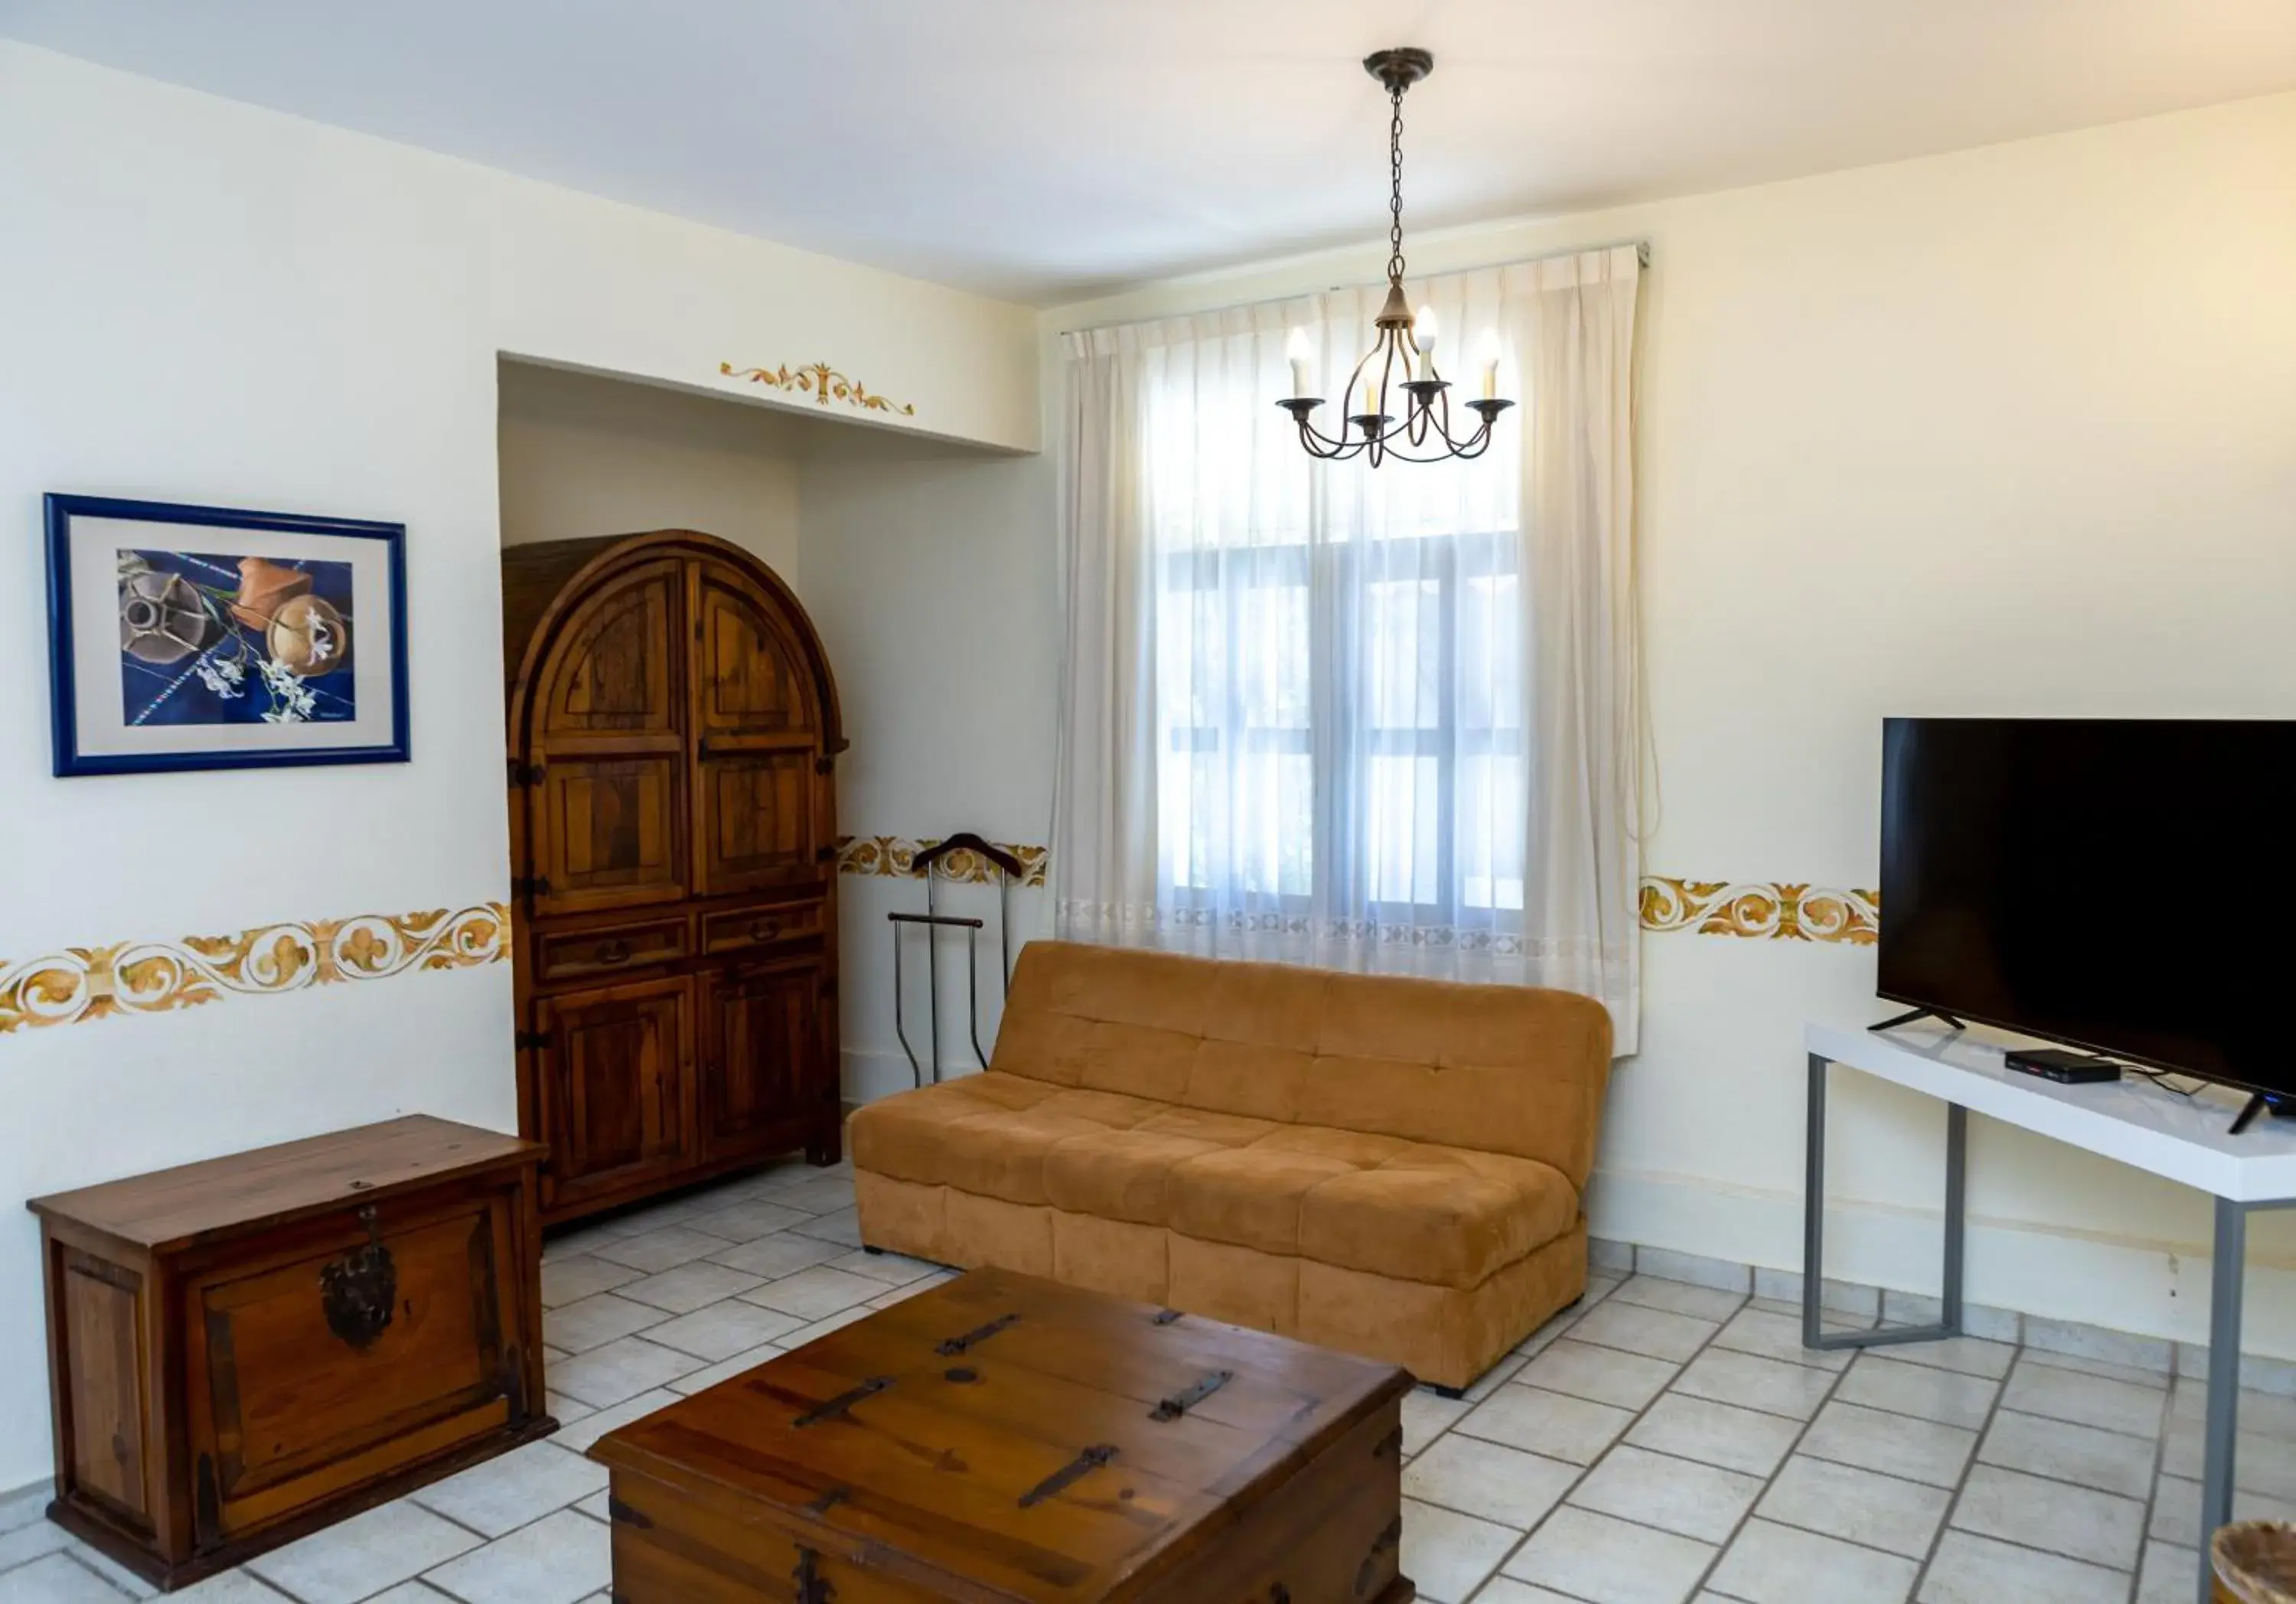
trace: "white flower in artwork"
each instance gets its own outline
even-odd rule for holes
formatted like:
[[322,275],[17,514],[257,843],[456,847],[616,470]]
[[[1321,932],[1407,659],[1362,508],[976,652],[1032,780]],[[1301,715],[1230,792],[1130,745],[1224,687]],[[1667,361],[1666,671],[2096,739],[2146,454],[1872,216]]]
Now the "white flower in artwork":
[[265,722],[282,724],[308,722],[316,708],[316,694],[305,686],[303,680],[288,666],[275,658],[261,659],[258,667],[275,706],[262,716]]
[[204,655],[194,666],[194,672],[209,691],[221,699],[236,699],[243,693],[245,674],[243,667],[235,659],[217,659]]
[[315,612],[309,619],[308,632],[310,658],[314,666],[327,663],[335,654],[338,648],[334,634],[324,618]]

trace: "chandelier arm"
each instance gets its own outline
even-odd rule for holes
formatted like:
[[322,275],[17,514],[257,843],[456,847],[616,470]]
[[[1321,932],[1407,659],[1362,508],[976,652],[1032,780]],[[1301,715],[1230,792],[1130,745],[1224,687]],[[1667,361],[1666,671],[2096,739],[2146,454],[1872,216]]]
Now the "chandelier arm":
[[1472,460],[1483,454],[1488,449],[1489,442],[1487,436],[1472,436],[1465,442],[1425,454],[1414,454],[1390,445],[1384,446],[1382,453],[1382,460],[1389,456],[1404,462],[1425,464],[1454,460]]
[[1345,436],[1345,422],[1341,424],[1342,435],[1337,438],[1325,435],[1310,422],[1305,411],[1294,414],[1303,447],[1313,456],[1324,460],[1347,460],[1363,451],[1363,441],[1349,441]]
[[[1348,408],[1354,403],[1357,385],[1374,356],[1379,354],[1380,347],[1376,344],[1360,357],[1351,371],[1341,399],[1341,429],[1343,433],[1349,419]],[[1365,398],[1368,410],[1376,411],[1380,410],[1376,405],[1368,405],[1372,398],[1366,394]]]

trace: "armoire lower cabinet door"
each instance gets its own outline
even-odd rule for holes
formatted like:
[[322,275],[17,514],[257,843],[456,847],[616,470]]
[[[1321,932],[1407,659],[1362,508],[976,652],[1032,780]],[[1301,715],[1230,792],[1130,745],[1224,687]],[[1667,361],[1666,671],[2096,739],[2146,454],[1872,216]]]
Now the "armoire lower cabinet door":
[[691,1086],[693,980],[676,977],[548,995],[536,1003],[542,1043],[538,1068],[545,1101],[545,1137],[553,1151],[543,1182],[545,1208],[643,1184],[689,1165],[693,1154]]
[[827,1064],[820,1028],[824,966],[818,955],[807,955],[779,962],[734,965],[700,975],[702,1017],[699,1121],[703,1158],[717,1158],[765,1144],[786,1145],[789,1122],[819,1112],[835,1098],[834,1069]]

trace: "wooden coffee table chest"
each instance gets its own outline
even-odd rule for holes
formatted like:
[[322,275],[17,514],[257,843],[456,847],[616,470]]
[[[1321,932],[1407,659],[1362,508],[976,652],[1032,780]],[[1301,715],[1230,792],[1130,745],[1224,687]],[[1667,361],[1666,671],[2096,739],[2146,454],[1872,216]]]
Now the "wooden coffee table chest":
[[614,1596],[624,1604],[871,1604],[952,1600],[989,1604],[1123,1600],[1158,1604],[1409,1604],[1415,1590],[1398,1572],[1402,1371],[1283,1338],[1001,1272],[982,1271],[911,1298],[599,1439],[590,1453],[611,1469]]
[[555,1428],[543,1408],[535,1175],[541,1146],[433,1117],[414,1117],[31,1200],[42,1223],[58,1489],[51,1518],[163,1587],[175,1587]]

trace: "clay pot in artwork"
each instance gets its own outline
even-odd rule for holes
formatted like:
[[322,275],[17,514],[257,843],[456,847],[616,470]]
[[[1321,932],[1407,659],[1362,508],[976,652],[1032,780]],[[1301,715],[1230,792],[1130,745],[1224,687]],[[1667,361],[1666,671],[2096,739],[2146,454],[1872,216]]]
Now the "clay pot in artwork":
[[307,593],[283,601],[270,622],[266,636],[270,655],[303,678],[316,678],[347,667],[352,659],[351,625],[329,601]]
[[160,667],[177,663],[210,645],[222,633],[220,623],[206,610],[194,588],[180,574],[145,568],[122,575],[119,583],[120,639],[123,651],[140,660]]
[[243,557],[239,561],[241,585],[230,611],[240,623],[258,632],[268,630],[286,602],[310,593],[313,584],[311,576],[258,557]]

